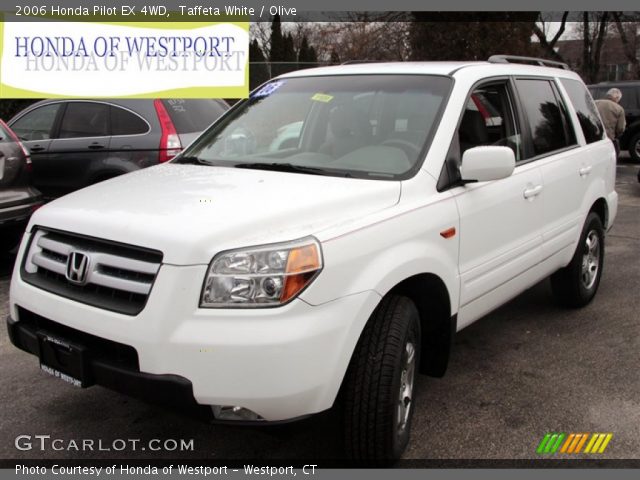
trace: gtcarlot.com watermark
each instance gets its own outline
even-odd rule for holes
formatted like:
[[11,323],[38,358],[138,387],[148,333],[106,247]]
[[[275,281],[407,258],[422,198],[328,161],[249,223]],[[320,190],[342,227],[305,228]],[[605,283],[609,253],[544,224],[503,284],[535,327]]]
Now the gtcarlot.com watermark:
[[85,439],[68,439],[56,438],[49,435],[20,435],[15,438],[14,444],[16,449],[22,451],[68,451],[87,452],[96,451],[111,452],[134,451],[177,452],[194,451],[194,439],[152,439],[144,440],[137,438],[118,438],[109,440],[84,438]]

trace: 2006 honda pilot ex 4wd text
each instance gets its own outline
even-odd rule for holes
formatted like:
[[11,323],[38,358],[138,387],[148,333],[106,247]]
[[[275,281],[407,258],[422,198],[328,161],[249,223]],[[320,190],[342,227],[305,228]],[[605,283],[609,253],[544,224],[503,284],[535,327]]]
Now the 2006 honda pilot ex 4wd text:
[[56,200],[35,212],[22,242],[11,284],[9,330],[13,344],[39,357],[41,369],[80,386],[98,384],[135,395],[209,412],[219,421],[266,422],[293,420],[341,405],[346,450],[353,458],[386,459],[399,457],[408,443],[417,373],[441,376],[445,372],[454,334],[549,275],[556,298],[566,306],[581,307],[593,299],[603,272],[604,236],[616,216],[615,155],[587,89],[575,73],[557,66],[524,64],[503,55],[487,62],[455,63],[355,64],[294,72],[269,81],[225,114],[173,161],[97,184]]

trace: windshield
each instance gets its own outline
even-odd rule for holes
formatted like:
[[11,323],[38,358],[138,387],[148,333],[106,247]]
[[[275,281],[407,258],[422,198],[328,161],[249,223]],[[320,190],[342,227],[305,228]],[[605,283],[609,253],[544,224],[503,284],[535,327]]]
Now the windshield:
[[187,162],[248,168],[259,168],[308,173],[367,178],[397,178],[411,171],[423,158],[452,82],[449,77],[416,75],[346,75],[340,76],[289,78],[272,81],[251,94],[250,98],[206,132],[176,159],[176,163]]

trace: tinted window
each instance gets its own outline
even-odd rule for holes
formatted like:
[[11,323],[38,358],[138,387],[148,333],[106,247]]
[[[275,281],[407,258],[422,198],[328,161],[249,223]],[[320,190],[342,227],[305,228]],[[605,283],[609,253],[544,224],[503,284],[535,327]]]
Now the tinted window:
[[203,131],[225,112],[229,108],[224,103],[206,99],[168,99],[163,101],[165,107],[178,133],[190,133]]
[[112,135],[130,135],[143,134],[148,132],[149,128],[148,124],[140,116],[122,108],[111,106],[111,129]]
[[14,132],[23,140],[28,141],[45,140],[51,138],[51,133],[60,104],[50,104],[35,109],[16,120],[11,126]]
[[562,149],[575,143],[564,106],[556,95],[551,82],[544,80],[516,80],[525,116],[528,120],[531,135],[533,154],[528,157],[542,155],[557,150]]
[[61,124],[59,138],[74,138],[91,137],[108,136],[109,127],[109,106],[105,104],[85,102],[68,102]]
[[595,105],[589,93],[583,84],[577,80],[563,79],[560,81],[566,90],[570,100],[576,112],[587,143],[592,143],[602,139],[603,135],[603,128]]

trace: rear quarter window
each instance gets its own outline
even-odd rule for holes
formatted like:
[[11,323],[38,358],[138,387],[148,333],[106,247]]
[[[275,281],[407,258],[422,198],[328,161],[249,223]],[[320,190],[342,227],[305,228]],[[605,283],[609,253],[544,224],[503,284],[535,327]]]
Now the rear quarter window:
[[199,132],[203,131],[225,112],[229,108],[224,103],[209,99],[166,99],[162,101],[178,133],[181,134]]
[[598,114],[597,108],[588,90],[580,81],[569,79],[561,79],[561,82],[564,87],[575,110],[579,120],[580,125],[587,143],[592,143],[603,139],[603,127]]
[[122,108],[115,106],[111,106],[111,127],[112,135],[138,135],[147,133],[149,130],[149,126],[146,121],[136,114]]

